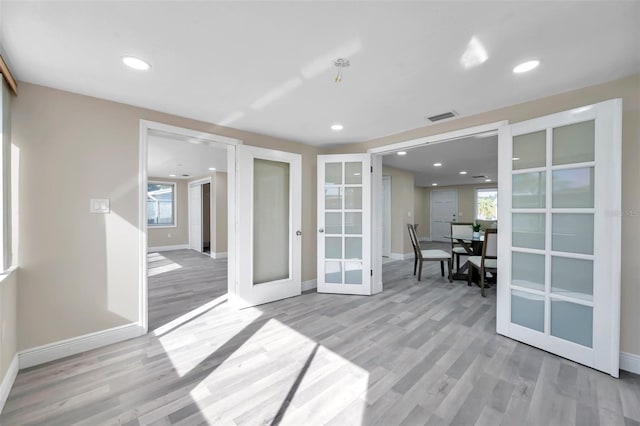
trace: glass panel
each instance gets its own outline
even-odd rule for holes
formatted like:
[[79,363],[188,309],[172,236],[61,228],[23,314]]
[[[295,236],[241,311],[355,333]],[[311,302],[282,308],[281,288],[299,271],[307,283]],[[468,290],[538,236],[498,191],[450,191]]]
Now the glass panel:
[[513,137],[513,169],[515,170],[538,167],[542,167],[546,165],[546,130],[536,132]]
[[560,127],[553,129],[553,140],[552,161],[553,165],[557,165],[583,162],[594,161],[594,143],[595,139],[594,124],[594,120]]
[[526,253],[512,252],[512,284],[537,290],[544,291],[545,285],[545,259],[544,255]]
[[345,234],[362,234],[362,213],[356,212],[346,212],[345,215]]
[[149,226],[175,226],[174,215],[175,183],[156,183],[148,182],[147,203],[147,221]]
[[514,213],[512,216],[512,246],[517,247],[539,249],[545,249],[545,214],[528,214]]
[[362,237],[345,237],[345,259],[362,259]]
[[593,300],[593,261],[589,260],[575,259],[559,257],[553,256],[551,262],[551,282],[552,292],[558,294],[588,300]]
[[289,213],[289,164],[281,162],[259,159],[254,159],[253,230],[253,283],[257,284],[289,278],[289,263],[290,253],[289,230],[290,226]]
[[546,195],[546,176],[545,172],[537,172],[533,173],[526,173],[513,175],[512,198],[512,208],[544,208],[546,203],[545,201]]
[[552,214],[552,250],[556,251],[587,254],[593,254],[594,230],[594,219],[593,214]]
[[363,273],[362,268],[362,263],[358,262],[345,262],[345,284],[362,284],[362,277]]
[[345,187],[345,209],[362,209],[362,187]]
[[342,163],[325,163],[325,184],[342,184]]
[[511,322],[540,332],[544,332],[544,297],[520,291],[512,290],[511,299]]
[[325,209],[328,210],[342,209],[342,188],[336,187],[325,187]]
[[332,259],[342,259],[342,237],[325,237],[325,258]]
[[333,283],[342,284],[342,262],[330,261],[325,261],[325,283]]
[[594,205],[594,168],[585,168],[562,170],[553,171],[552,178],[552,207],[557,208],[592,208]]
[[362,184],[362,162],[345,162],[345,184]]
[[337,234],[342,235],[342,213],[331,213],[327,212],[325,215],[325,234]]
[[593,329],[593,309],[588,306],[579,305],[574,303],[558,300],[551,298],[551,335],[588,347],[592,347]]

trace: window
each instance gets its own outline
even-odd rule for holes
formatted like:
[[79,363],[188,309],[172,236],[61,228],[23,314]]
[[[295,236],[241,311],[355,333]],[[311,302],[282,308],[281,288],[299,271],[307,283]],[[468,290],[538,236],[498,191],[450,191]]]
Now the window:
[[491,188],[489,189],[476,189],[476,220],[494,221],[497,220],[497,188]]
[[176,226],[175,214],[176,184],[168,182],[149,182],[147,196],[147,222],[149,227],[172,227]]

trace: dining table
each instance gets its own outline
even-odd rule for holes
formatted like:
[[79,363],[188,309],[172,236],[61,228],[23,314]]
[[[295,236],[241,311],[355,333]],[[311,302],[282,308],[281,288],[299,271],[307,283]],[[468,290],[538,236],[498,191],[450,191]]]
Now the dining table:
[[[484,241],[484,235],[482,234],[478,236],[460,235],[445,235],[442,237],[456,242],[465,249],[469,256],[482,256],[482,249]],[[452,278],[455,280],[467,280],[468,276],[469,262],[467,261],[457,270],[452,273]]]

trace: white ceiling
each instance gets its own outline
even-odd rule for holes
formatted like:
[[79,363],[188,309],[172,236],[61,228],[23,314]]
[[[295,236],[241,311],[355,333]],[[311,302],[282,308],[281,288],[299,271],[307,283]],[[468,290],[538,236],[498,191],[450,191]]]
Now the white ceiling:
[[[437,183],[439,187],[452,185],[479,184],[495,185],[497,181],[498,163],[498,138],[496,134],[488,136],[482,135],[444,142],[406,150],[407,154],[403,156],[392,154],[383,156],[383,164],[389,166],[413,172],[416,186],[425,186],[431,187],[433,183]],[[492,179],[492,183],[485,183],[486,178]],[[459,171],[467,171],[467,175],[461,175]],[[440,167],[433,166],[434,163],[442,163]],[[482,178],[476,178],[472,176],[487,176]]]
[[[194,139],[188,139],[167,134],[156,133],[148,135],[148,176],[155,177],[181,179],[190,179],[212,173],[208,168],[213,167],[216,171],[227,172],[227,154],[226,149],[212,146],[206,142]],[[177,175],[175,177],[169,176],[173,174]]]
[[[315,145],[326,145],[367,140],[426,125],[425,117],[454,109],[464,116],[610,80],[640,71],[640,2],[491,2],[485,1],[463,2],[324,2],[233,2],[33,1],[2,1],[1,44],[18,79],[26,81]],[[121,63],[122,55],[134,55],[153,63],[150,72],[131,71]],[[542,58],[542,66],[528,74],[513,75],[512,66],[532,58]],[[333,59],[346,56],[352,65],[345,70],[342,83],[334,83]],[[462,62],[469,59],[468,47],[486,51],[488,59],[483,63],[465,67]],[[332,132],[328,127],[336,121],[345,124],[343,132]]]

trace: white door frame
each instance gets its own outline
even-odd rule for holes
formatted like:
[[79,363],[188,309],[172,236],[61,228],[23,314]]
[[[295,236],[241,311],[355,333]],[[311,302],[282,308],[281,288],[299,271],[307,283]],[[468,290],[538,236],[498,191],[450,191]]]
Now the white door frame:
[[448,132],[390,144],[368,149],[366,152],[372,154],[372,163],[373,167],[372,182],[372,246],[373,290],[374,294],[382,290],[383,285],[382,280],[382,239],[381,235],[382,225],[382,214],[380,213],[382,208],[382,155],[392,153],[412,148],[434,144],[447,142],[481,133],[496,132],[502,127],[508,125],[508,121],[504,120],[491,123]]
[[455,193],[455,215],[457,221],[458,213],[458,198],[459,194],[456,189],[441,189],[437,190],[431,190],[429,195],[430,206],[429,204],[429,209],[430,217],[429,215],[430,223],[430,241],[443,241],[439,239],[434,240],[433,231],[433,203],[432,199],[434,193],[450,192]]
[[148,174],[147,168],[148,162],[148,140],[149,132],[161,132],[180,136],[227,148],[228,204],[228,290],[235,289],[236,277],[236,228],[236,166],[237,146],[243,144],[242,140],[147,120],[141,119],[139,123],[139,150],[138,195],[139,201],[138,210],[139,214],[138,221],[140,254],[139,261],[139,302],[138,323],[144,334],[148,332],[148,293],[147,234],[148,236],[146,201]]
[[[207,183],[212,184],[212,180],[210,176],[206,178],[198,179],[197,180],[189,181],[187,185],[188,201],[187,205],[188,205],[187,217],[189,221],[188,224],[188,245],[190,249],[192,244],[191,237],[191,231],[190,233],[191,225],[190,221],[191,213],[191,206],[192,208],[191,199],[191,195],[190,188],[191,186],[200,185],[202,192],[202,185]],[[204,226],[204,220],[202,217],[202,210],[205,205],[201,203],[200,209],[201,213],[201,225]],[[210,237],[211,240],[211,234]]]

